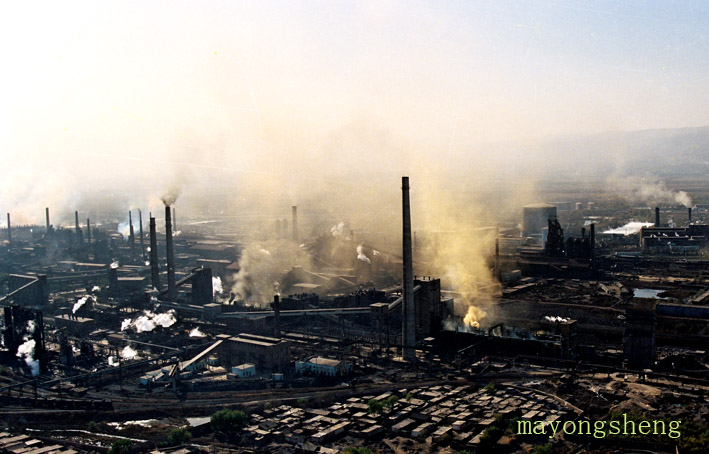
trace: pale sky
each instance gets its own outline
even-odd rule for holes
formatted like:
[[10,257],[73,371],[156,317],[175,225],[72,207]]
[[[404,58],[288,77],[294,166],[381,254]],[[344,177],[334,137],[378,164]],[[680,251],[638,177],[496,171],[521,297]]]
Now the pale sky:
[[709,3],[705,1],[389,1],[174,1],[4,2],[0,11],[0,48],[3,60],[0,76],[0,153],[3,162],[4,186],[0,193],[0,211],[35,198],[59,197],[56,203],[68,202],[90,182],[136,187],[170,185],[172,180],[212,177],[259,179],[294,171],[318,170],[336,175],[352,168],[386,168],[397,174],[409,173],[425,155],[445,161],[447,157],[481,159],[480,143],[529,140],[571,134],[709,125]]

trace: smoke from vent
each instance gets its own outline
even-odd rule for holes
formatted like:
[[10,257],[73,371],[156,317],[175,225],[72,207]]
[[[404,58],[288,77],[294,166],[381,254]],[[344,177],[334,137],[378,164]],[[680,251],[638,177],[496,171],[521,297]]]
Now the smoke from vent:
[[546,316],[543,318],[547,321],[554,323],[559,323],[568,322],[569,320],[570,319],[558,316]]
[[72,311],[74,315],[86,302],[90,301],[94,303],[96,302],[96,300],[94,296],[90,295],[85,295],[79,299],[73,306]]
[[331,233],[333,237],[344,238],[345,238],[345,222],[341,222],[331,228]]
[[213,297],[215,297],[223,292],[222,282],[220,277],[212,277],[212,281]]
[[206,337],[206,335],[200,331],[198,327],[196,327],[189,331],[189,337],[193,337],[200,338]]
[[134,320],[128,319],[124,319],[121,325],[121,331],[124,331],[130,328],[134,329],[137,333],[150,332],[158,326],[166,329],[176,323],[175,311],[171,309],[168,312],[157,314],[147,310],[140,316]]
[[417,247],[415,260],[426,264],[415,266],[416,273],[441,277],[442,288],[449,288],[461,295],[455,299],[455,313],[462,317],[466,326],[478,328],[482,320],[490,319],[494,314],[494,302],[500,292],[500,286],[486,258],[494,256],[495,230],[483,228],[490,219],[486,212],[471,204],[467,204],[435,183],[446,179],[427,178],[422,180],[422,186],[417,192],[415,200],[420,202],[419,209],[421,213],[416,217],[420,237],[424,233],[430,237],[428,247]]
[[245,301],[258,305],[267,304],[273,296],[273,285],[279,278],[295,264],[305,265],[310,263],[310,259],[304,250],[291,242],[275,244],[268,250],[257,244],[250,244],[242,252],[239,262],[239,271],[231,277],[233,284],[230,290],[235,295],[237,300]]
[[180,194],[180,188],[173,188],[165,194],[160,197],[160,199],[165,206],[172,206],[177,200]]
[[359,244],[356,249],[357,251],[357,259],[364,262],[368,264],[371,264],[371,260],[364,254],[363,249],[363,245]]
[[668,188],[665,182],[661,180],[654,184],[645,182],[640,179],[629,177],[626,178],[614,177],[609,179],[609,186],[622,197],[631,202],[636,203],[646,203],[651,205],[666,204],[677,204],[688,208],[692,206],[692,198],[686,191],[679,191]]
[[133,359],[139,359],[138,352],[129,346],[125,346],[120,353],[122,359],[130,360]]
[[19,358],[23,359],[31,371],[32,376],[36,376],[39,375],[40,369],[40,361],[34,358],[35,355],[36,341],[30,337],[34,334],[36,327],[34,320],[29,320],[27,323],[27,335],[23,336],[24,343],[19,346],[16,355]]

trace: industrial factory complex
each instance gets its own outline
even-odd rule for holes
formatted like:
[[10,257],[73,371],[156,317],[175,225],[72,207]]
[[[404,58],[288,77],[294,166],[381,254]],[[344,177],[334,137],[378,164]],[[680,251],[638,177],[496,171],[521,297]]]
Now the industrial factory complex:
[[[646,206],[619,205],[601,196],[542,194],[548,200],[518,208],[514,218],[458,231],[417,228],[415,179],[401,178],[401,209],[383,221],[400,232],[392,240],[346,220],[326,218],[303,205],[272,214],[257,228],[180,212],[179,202],[168,197],[158,212],[138,209],[102,213],[84,212],[55,213],[50,205],[42,215],[44,225],[19,225],[10,212],[0,234],[0,332],[0,453],[33,454],[100,452],[371,453],[540,452],[709,452],[709,211],[706,204],[653,203]],[[681,421],[676,432],[605,434],[580,429],[584,426],[618,419],[635,424]],[[439,255],[455,237],[462,267],[452,271],[452,255]],[[569,422],[580,430],[521,430]],[[695,201],[709,201],[709,194],[696,191]],[[475,254],[477,265],[466,269],[466,260]],[[72,224],[52,223],[53,215]]]

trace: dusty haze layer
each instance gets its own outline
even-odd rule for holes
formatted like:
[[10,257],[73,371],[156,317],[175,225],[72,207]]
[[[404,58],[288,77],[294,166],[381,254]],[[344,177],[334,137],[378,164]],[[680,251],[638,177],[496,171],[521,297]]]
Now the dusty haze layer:
[[[400,175],[409,174],[415,189],[434,164],[439,185],[462,187],[455,195],[497,187],[528,194],[512,198],[532,199],[536,178],[558,168],[573,174],[575,160],[596,163],[587,147],[548,145],[550,136],[708,124],[707,19],[706,3],[686,2],[667,7],[662,1],[642,6],[604,4],[554,5],[543,2],[317,2],[296,4],[276,1],[235,3],[141,2],[114,5],[91,2],[32,2],[6,6],[1,19],[3,62],[0,115],[0,147],[3,169],[0,209],[13,212],[17,222],[43,222],[43,207],[50,206],[59,221],[106,198],[129,207],[159,210],[161,195],[174,188],[186,196],[182,213],[206,207],[213,194],[231,194],[224,210],[281,210],[291,204],[320,204],[322,210],[392,212]],[[598,140],[593,152],[604,152],[610,162],[596,171],[632,176],[633,149],[648,148],[621,135],[611,140]]]

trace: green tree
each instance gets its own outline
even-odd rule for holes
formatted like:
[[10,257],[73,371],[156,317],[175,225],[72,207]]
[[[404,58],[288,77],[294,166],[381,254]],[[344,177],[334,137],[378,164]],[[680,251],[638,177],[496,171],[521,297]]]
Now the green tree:
[[372,450],[366,447],[360,447],[352,446],[347,448],[344,451],[345,454],[372,454]]
[[169,445],[174,446],[182,446],[186,443],[192,438],[192,434],[185,428],[175,428],[169,433],[168,437],[168,441]]
[[128,454],[132,450],[133,444],[130,440],[125,439],[121,439],[113,442],[109,450],[109,454]]
[[533,448],[532,453],[533,454],[552,454],[553,452],[553,445],[550,443],[548,443],[544,445],[538,445]]
[[210,425],[213,431],[222,432],[228,434],[234,434],[239,432],[248,424],[248,418],[245,413],[239,410],[234,410],[225,409],[218,411],[211,416]]
[[384,408],[391,408],[399,399],[397,396],[393,395],[384,400],[383,404]]
[[494,384],[495,383],[489,383],[484,387],[484,391],[491,394],[496,392],[496,388]]
[[369,414],[378,414],[382,412],[384,406],[382,402],[375,399],[370,399],[368,402],[368,410]]

